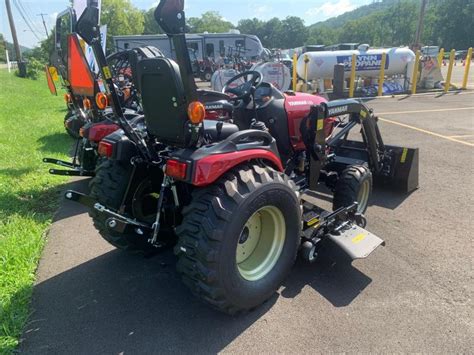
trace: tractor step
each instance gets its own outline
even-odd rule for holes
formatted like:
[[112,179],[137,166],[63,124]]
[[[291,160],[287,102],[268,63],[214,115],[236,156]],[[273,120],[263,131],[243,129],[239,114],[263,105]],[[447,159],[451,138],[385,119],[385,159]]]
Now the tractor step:
[[355,224],[353,224],[345,230],[342,230],[337,233],[331,233],[327,236],[342,249],[353,259],[359,259],[368,257],[379,245],[385,246],[385,242],[374,234]]

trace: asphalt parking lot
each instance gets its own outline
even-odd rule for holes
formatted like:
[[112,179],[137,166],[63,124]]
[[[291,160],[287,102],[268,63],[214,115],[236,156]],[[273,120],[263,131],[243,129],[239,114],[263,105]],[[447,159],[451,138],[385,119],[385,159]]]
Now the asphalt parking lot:
[[[380,125],[386,144],[420,147],[420,189],[407,196],[376,189],[367,214],[368,228],[386,241],[386,246],[378,249],[367,259],[350,263],[338,250],[328,245],[326,254],[311,266],[299,261],[285,283],[273,298],[255,311],[241,317],[230,317],[213,311],[192,296],[174,271],[174,258],[170,251],[148,259],[117,252],[99,237],[84,209],[75,204],[64,202],[50,231],[49,238],[39,269],[32,304],[32,315],[23,335],[20,351],[27,354],[63,354],[207,353],[226,352],[269,353],[380,352],[470,353],[474,347],[473,281],[474,150],[474,92],[443,95],[436,94],[376,99],[367,103],[382,119]],[[76,181],[72,187],[86,189],[86,181]]]

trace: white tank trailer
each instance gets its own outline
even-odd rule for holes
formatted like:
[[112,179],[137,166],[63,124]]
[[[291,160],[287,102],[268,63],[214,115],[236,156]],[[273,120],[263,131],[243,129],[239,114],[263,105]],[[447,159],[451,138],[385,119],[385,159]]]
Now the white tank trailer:
[[307,52],[299,57],[297,65],[297,73],[301,78],[305,78],[305,54],[309,59],[307,66],[307,81],[322,79],[332,79],[334,74],[334,66],[337,64],[344,64],[346,78],[350,77],[353,53],[357,55],[356,70],[356,75],[369,78],[377,78],[380,72],[383,53],[387,53],[385,69],[385,75],[389,76],[399,74],[405,74],[410,83],[415,59],[415,53],[406,47],[375,49],[368,49],[368,45],[362,45],[356,50],[323,51],[315,52]]

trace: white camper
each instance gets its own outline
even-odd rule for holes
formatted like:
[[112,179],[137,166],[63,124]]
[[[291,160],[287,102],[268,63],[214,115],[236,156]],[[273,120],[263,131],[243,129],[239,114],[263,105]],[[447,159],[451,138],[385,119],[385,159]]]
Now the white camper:
[[[188,47],[193,49],[199,61],[205,58],[211,58],[217,62],[226,55],[239,53],[241,57],[251,59],[260,56],[263,50],[263,46],[257,36],[237,33],[205,33],[201,34],[186,34],[186,38]],[[171,40],[165,35],[131,35],[129,36],[114,36],[113,39],[116,51],[149,45],[154,46],[161,50],[165,56],[175,58],[174,48]]]

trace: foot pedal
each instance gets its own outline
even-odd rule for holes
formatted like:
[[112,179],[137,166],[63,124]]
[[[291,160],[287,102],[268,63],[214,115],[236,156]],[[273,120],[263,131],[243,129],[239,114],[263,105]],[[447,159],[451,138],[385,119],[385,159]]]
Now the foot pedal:
[[353,259],[359,259],[368,257],[379,245],[385,245],[384,241],[372,233],[357,225],[353,225],[347,229],[340,231],[340,234],[336,235],[332,234],[328,234],[328,237],[340,247]]

